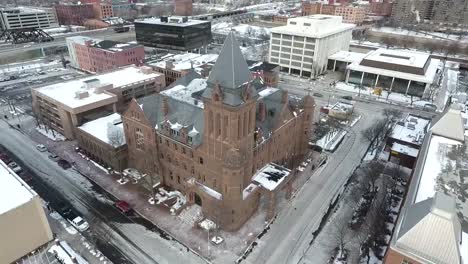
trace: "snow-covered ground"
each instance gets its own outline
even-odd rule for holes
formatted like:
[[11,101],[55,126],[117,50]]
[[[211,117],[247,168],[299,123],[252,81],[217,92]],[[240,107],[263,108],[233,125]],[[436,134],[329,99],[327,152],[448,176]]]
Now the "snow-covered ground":
[[42,125],[37,126],[36,129],[38,132],[50,139],[54,141],[62,141],[66,140],[66,138],[58,132],[50,128],[46,128],[45,126],[41,124]]
[[410,31],[406,29],[400,28],[384,27],[380,27],[382,28],[372,28],[373,31],[389,33],[402,35],[406,35],[418,37],[431,38],[444,39],[455,40],[459,40],[464,42],[468,42],[468,36],[464,36],[460,37],[459,35],[450,34],[446,34],[438,32],[429,32],[425,33],[425,32]]
[[246,24],[243,24],[235,25],[232,23],[224,22],[220,22],[222,23],[214,24],[212,27],[212,31],[215,33],[226,35],[231,31],[235,31],[236,32],[238,36],[245,37],[255,37],[257,38],[263,35],[264,36],[269,36],[270,32],[268,28],[264,27],[254,26]]
[[41,71],[52,68],[56,68],[61,67],[61,63],[59,60],[47,61],[46,61],[42,59],[38,59],[38,60],[27,61],[25,62],[11,63],[1,66],[0,69],[0,78],[2,77],[1,75],[4,74],[20,73],[29,72]]

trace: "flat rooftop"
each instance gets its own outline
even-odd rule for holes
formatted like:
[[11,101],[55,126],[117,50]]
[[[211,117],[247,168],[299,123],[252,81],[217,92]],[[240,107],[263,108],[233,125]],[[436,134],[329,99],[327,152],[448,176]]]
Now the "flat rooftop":
[[1,215],[22,205],[28,202],[34,198],[37,194],[14,172],[2,161],[0,159],[0,201],[0,215]]
[[110,40],[104,40],[96,38],[93,38],[85,36],[72,36],[74,37],[70,37],[66,38],[66,39],[78,44],[85,45],[87,41],[93,42],[89,45],[92,47],[103,49],[114,52],[119,52],[124,50],[142,46],[136,43],[127,43]]
[[0,7],[0,12],[10,13],[14,14],[15,13],[43,13],[49,10],[46,9],[48,8],[42,9],[41,9],[33,7],[27,7],[21,6],[19,7],[1,8]]
[[135,23],[148,24],[159,25],[163,25],[179,27],[183,27],[202,24],[210,23],[212,22],[204,20],[188,19],[188,20],[184,22],[182,21],[182,17],[170,16],[172,17],[168,17],[168,22],[163,22],[162,23],[161,18],[148,18],[136,20]]
[[[123,125],[121,118],[121,115],[117,113],[113,113],[113,114],[87,122],[80,126],[78,128],[97,138],[98,139],[103,142],[113,146],[114,147],[119,147],[126,144],[125,139]],[[119,134],[122,136],[121,140],[111,140],[108,135],[115,135]]]
[[375,67],[369,66],[364,66],[357,62],[352,63],[346,68],[351,70],[379,75],[398,78],[408,80],[429,84],[433,82],[438,68],[441,60],[435,59],[430,59],[430,61],[426,71],[425,71],[424,75],[417,74],[405,72],[397,70],[399,68],[395,66],[395,70],[392,70]]
[[420,52],[404,50],[376,49],[378,50],[371,51],[362,59],[366,60],[384,63],[389,63],[397,65],[408,66],[419,68],[423,68],[430,57],[428,53],[424,53]]
[[346,51],[341,50],[334,54],[333,54],[327,58],[330,60],[335,60],[343,62],[354,63],[354,62],[358,63],[367,55],[366,53],[362,53]]
[[[46,96],[71,108],[75,108],[105,100],[114,98],[117,100],[116,96],[105,92],[101,92],[97,89],[93,88],[86,88],[85,82],[90,81],[99,81],[100,86],[107,85],[112,85],[113,89],[126,87],[135,83],[150,81],[157,77],[161,76],[161,74],[156,72],[146,73],[140,68],[142,67],[132,66],[121,68],[111,72],[90,77],[42,87],[36,89],[36,91]],[[88,96],[80,99],[76,97],[76,92],[88,91]]]
[[192,68],[196,68],[202,65],[210,63],[215,63],[218,57],[218,54],[206,54],[186,53],[181,54],[169,54],[163,57],[161,61],[153,63],[150,63],[150,65],[160,68],[166,68],[169,64],[173,64],[173,70],[179,71],[188,70]]
[[270,29],[270,32],[274,33],[287,34],[316,38],[321,38],[341,32],[345,31],[350,30],[356,26],[354,24],[342,23],[342,16],[318,15],[310,15],[312,16],[297,17],[288,19],[288,24],[285,26],[275,27]]
[[170,89],[161,92],[161,94],[165,95],[179,101],[185,102],[200,108],[204,108],[203,102],[191,96],[195,93],[202,91],[207,88],[207,83],[206,79],[193,79],[187,86],[181,85],[177,85]]
[[400,141],[409,143],[415,145],[420,145],[423,143],[424,137],[429,128],[430,120],[428,119],[413,115],[408,115],[397,123],[392,131],[389,136],[389,137]]
[[256,173],[253,178],[253,181],[257,183],[267,190],[272,191],[276,189],[285,179],[290,174],[291,170],[281,166],[271,163],[269,163]]

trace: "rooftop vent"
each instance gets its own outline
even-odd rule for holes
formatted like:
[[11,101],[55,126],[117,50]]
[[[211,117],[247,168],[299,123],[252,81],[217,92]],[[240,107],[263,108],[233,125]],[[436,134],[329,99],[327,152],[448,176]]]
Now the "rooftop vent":
[[100,80],[95,78],[93,79],[91,79],[83,81],[84,85],[84,86],[86,89],[90,89],[98,87],[100,84]]
[[83,99],[89,97],[89,95],[88,91],[80,90],[81,91],[76,91],[75,94],[75,98],[79,99]]

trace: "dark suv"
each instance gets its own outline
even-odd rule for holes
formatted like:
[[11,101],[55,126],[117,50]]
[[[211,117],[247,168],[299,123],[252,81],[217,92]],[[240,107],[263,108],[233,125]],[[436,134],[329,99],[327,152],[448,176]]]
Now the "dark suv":
[[71,165],[67,160],[61,159],[57,161],[58,165],[63,169],[67,170],[67,169],[71,168]]

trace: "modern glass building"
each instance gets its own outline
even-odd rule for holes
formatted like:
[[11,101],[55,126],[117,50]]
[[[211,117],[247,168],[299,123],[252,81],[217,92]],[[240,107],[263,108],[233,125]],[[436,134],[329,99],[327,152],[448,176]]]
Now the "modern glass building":
[[176,17],[163,17],[156,19],[154,18],[135,21],[136,38],[139,44],[150,47],[173,50],[189,51],[207,46],[211,41],[212,37],[211,30],[211,21],[194,20],[190,20],[186,17]]

